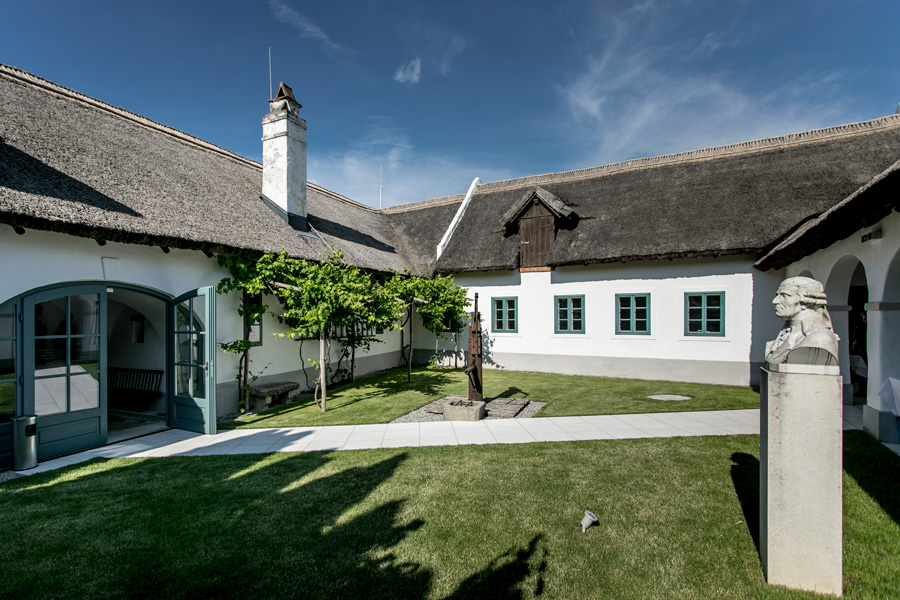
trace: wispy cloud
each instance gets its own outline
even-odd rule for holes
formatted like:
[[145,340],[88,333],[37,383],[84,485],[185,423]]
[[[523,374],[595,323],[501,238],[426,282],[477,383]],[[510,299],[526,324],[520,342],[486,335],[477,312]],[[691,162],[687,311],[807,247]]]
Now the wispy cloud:
[[323,51],[331,58],[340,59],[348,53],[346,49],[332,40],[323,30],[305,15],[299,11],[277,0],[269,0],[269,7],[272,14],[275,19],[288,25],[300,33],[301,38],[319,42]]
[[840,119],[842,104],[838,90],[841,73],[817,73],[783,82],[757,79],[753,82],[734,76],[720,63],[713,69],[702,59],[736,42],[729,32],[710,32],[696,39],[680,37],[678,22],[666,23],[672,15],[659,14],[660,8],[646,1],[640,7],[606,22],[606,34],[598,37],[603,43],[588,50],[583,70],[559,89],[569,116],[566,120],[569,135],[580,135],[585,146],[582,162],[586,164],[602,164],[636,157],[669,153],[766,137],[818,127]]
[[444,50],[436,62],[438,71],[441,75],[446,76],[450,73],[452,61],[469,47],[470,43],[467,39],[460,35],[456,34],[451,34],[449,39],[446,43]]
[[374,119],[367,133],[342,151],[309,156],[309,177],[312,182],[375,208],[379,203],[379,182],[383,176],[385,207],[438,197],[465,193],[473,178],[478,176],[485,181],[504,179],[514,176],[504,169],[491,169],[462,157],[417,150],[404,130],[393,125],[387,118]]
[[394,80],[403,83],[409,83],[414,84],[419,82],[421,78],[421,57],[417,57],[406,63],[402,64],[395,73]]

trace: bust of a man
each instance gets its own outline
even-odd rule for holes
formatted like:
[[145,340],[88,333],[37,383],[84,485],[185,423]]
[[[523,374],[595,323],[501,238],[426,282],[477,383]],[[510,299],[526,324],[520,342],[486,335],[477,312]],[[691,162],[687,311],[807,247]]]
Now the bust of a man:
[[766,344],[766,361],[769,366],[782,363],[812,365],[834,366],[838,365],[838,338],[833,332],[831,320],[826,308],[826,297],[822,284],[813,279],[805,277],[794,277],[784,280],[779,286],[773,301],[776,315],[786,319],[785,325],[775,340]]

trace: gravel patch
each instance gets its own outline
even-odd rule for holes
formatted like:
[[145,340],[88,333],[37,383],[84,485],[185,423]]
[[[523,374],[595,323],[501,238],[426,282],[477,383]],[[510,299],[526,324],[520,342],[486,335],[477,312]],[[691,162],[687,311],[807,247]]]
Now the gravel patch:
[[[423,406],[422,408],[418,409],[391,421],[391,423],[433,422],[439,422],[443,421],[443,415],[427,412]],[[546,402],[540,402],[530,401],[514,418],[518,419],[529,418],[533,417],[542,407],[546,405]],[[485,420],[499,419],[501,417],[495,417],[487,416]]]
[[26,476],[21,474],[10,471],[0,472],[0,483],[10,480]]

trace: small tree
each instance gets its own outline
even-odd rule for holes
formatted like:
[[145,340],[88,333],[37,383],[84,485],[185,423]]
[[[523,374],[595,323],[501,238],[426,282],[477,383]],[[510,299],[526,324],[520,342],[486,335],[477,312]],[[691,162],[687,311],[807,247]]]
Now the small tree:
[[402,273],[394,272],[391,278],[386,282],[385,287],[400,302],[405,313],[405,317],[401,325],[401,329],[410,323],[408,353],[405,344],[403,349],[408,368],[408,382],[411,382],[411,373],[412,367],[414,314],[418,311],[424,327],[439,337],[444,338],[444,331],[457,331],[461,328],[465,318],[465,308],[469,303],[466,297],[466,290],[456,285],[451,276],[437,276],[432,278],[416,276],[406,270]]
[[234,291],[242,292],[237,312],[243,318],[243,335],[240,339],[218,344],[222,350],[239,355],[238,373],[236,377],[239,388],[239,401],[240,411],[244,412],[249,407],[249,395],[250,383],[258,378],[249,368],[251,343],[249,339],[251,324],[260,321],[267,310],[267,306],[263,303],[264,293],[267,289],[267,275],[259,271],[256,259],[219,254],[217,258],[218,263],[229,271],[230,276],[221,280],[217,287],[217,293],[224,294]]
[[[319,361],[310,361],[319,371],[313,398],[324,412],[326,408],[327,357],[330,353],[332,335],[338,327],[355,332],[346,342],[354,349],[361,346],[366,347],[378,338],[364,336],[358,326],[363,323],[367,329],[375,327],[392,328],[398,304],[372,281],[371,277],[353,265],[344,263],[342,252],[328,252],[320,263],[290,258],[285,252],[266,255],[260,259],[261,270],[272,274],[272,290],[281,302],[282,312],[278,318],[290,328],[292,332],[280,335],[301,338],[318,337],[320,344]],[[317,397],[321,389],[321,404]]]

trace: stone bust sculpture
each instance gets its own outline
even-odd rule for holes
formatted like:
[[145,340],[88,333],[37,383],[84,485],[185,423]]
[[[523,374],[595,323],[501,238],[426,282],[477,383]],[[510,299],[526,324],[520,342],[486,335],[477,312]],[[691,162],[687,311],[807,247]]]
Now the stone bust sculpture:
[[830,366],[838,366],[838,337],[834,334],[830,317],[826,308],[826,297],[822,284],[814,279],[803,277],[794,277],[784,280],[779,286],[773,301],[776,315],[786,319],[785,325],[775,340],[766,344],[766,361],[768,365],[776,365],[781,363]]

